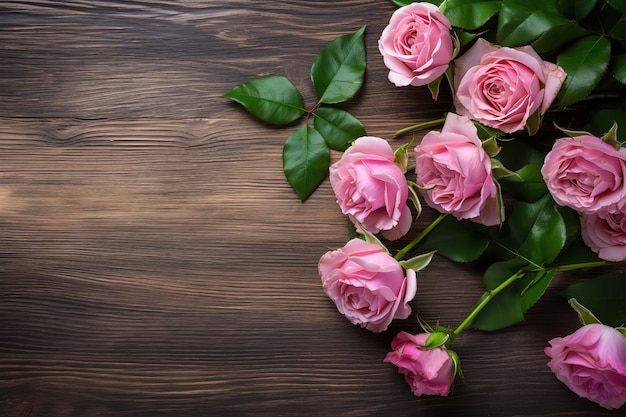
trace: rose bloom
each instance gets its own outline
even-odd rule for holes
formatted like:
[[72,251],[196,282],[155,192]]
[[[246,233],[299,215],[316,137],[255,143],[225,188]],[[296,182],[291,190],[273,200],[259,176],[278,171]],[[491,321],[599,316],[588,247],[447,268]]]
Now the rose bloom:
[[498,206],[498,191],[492,174],[490,157],[483,148],[475,127],[470,119],[449,112],[441,131],[431,131],[425,135],[419,145],[415,147],[416,171],[416,184],[421,187],[426,203],[441,212],[450,214],[459,219],[468,219],[489,226],[499,224],[503,214]]
[[482,39],[478,39],[474,45],[464,54],[455,60],[455,102],[457,113],[467,116],[483,124],[508,133],[519,131],[524,128],[529,117],[538,111],[542,116],[555,99],[566,76],[565,72],[559,66],[541,59],[537,53],[529,46],[512,48],[495,46]]
[[551,347],[546,347],[545,352],[551,359],[547,364],[555,374],[557,378],[576,394],[597,403],[606,409],[615,409],[621,407],[626,401],[626,337],[614,328],[600,324],[590,324],[582,327],[572,334],[562,338],[556,338],[549,341]]
[[353,222],[362,224],[368,231],[375,234],[382,230],[387,232],[384,236],[390,239],[396,239],[407,233],[411,226],[412,216],[407,204],[408,186],[405,175],[401,168],[394,162],[395,158],[394,152],[388,142],[382,138],[366,136],[356,139],[343,154],[340,160],[333,164],[329,170],[330,183],[337,199],[337,203],[344,214],[348,215]]
[[411,308],[408,304],[415,296],[417,289],[416,272],[411,270],[404,271],[400,264],[380,246],[356,238],[349,241],[343,248],[328,252],[320,258],[318,267],[322,282],[323,290],[336,305],[338,310],[348,318],[351,322],[374,332],[385,331],[393,319],[405,319],[411,314]]
[[453,45],[450,32],[451,26],[448,20],[435,5],[424,2],[420,2],[401,7],[393,13],[378,42],[379,50],[383,57],[384,63],[389,70],[388,79],[398,87],[407,85],[418,86],[426,85],[435,80],[445,72],[452,58],[453,52]]
[[427,395],[435,395],[446,396],[450,393],[455,374],[454,363],[448,350],[442,347],[425,350],[421,350],[430,334],[424,333],[413,335],[401,331],[392,341],[391,346],[393,350],[386,355],[384,362],[392,363],[398,367],[398,373],[402,374],[416,396]]
[[575,137],[567,137],[556,140],[551,150],[546,156],[541,171],[545,182],[554,200],[560,205],[567,206],[580,212],[590,213],[605,210],[621,209],[626,202],[626,149],[616,150],[613,146],[594,136],[583,135]]
[[591,248],[601,259],[614,262],[620,262],[626,260],[626,210],[623,209],[615,212],[603,211],[595,213],[585,213],[581,215],[581,234],[585,244]]

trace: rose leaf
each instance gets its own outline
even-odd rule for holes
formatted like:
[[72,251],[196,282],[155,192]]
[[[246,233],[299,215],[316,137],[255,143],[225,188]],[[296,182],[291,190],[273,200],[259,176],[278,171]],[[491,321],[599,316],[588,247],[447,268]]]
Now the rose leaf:
[[448,216],[438,224],[428,236],[424,243],[424,247],[431,250],[437,250],[439,254],[455,262],[470,262],[477,259],[486,249],[489,243],[490,239],[486,232],[487,227],[468,220],[458,220],[452,216]]
[[312,127],[307,125],[293,132],[287,139],[283,148],[283,170],[288,181],[303,203],[310,196],[326,177],[330,163],[330,152],[322,136]]
[[322,136],[330,148],[339,151],[345,151],[355,139],[366,134],[364,126],[357,118],[347,111],[338,108],[330,107],[321,107],[314,111],[314,127]]
[[305,111],[302,96],[294,85],[285,76],[271,75],[252,80],[236,86],[222,97],[231,99],[240,104],[250,113],[260,119],[269,123],[279,125],[286,125],[298,119]]
[[470,30],[479,28],[484,25],[487,21],[499,11],[503,1],[501,0],[448,0],[445,5],[444,14],[449,20],[452,25],[461,28]]
[[513,46],[524,45],[532,42],[545,32],[554,27],[560,26],[568,22],[567,18],[558,12],[556,5],[556,0],[504,0],[500,11],[497,32],[497,39],[499,44],[503,46]]
[[611,52],[611,48],[609,40],[601,36],[591,35],[578,40],[558,55],[557,63],[568,74],[557,96],[559,106],[563,108],[575,102],[588,95],[601,79],[607,68],[609,63]]
[[328,104],[343,102],[354,96],[363,84],[366,65],[366,50],[364,40],[365,25],[355,32],[341,36],[322,49],[311,66],[311,79],[320,102]]

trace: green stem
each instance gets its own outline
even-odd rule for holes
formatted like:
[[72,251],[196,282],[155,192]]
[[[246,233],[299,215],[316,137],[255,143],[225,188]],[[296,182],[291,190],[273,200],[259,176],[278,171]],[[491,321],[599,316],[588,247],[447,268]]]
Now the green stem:
[[429,232],[441,222],[448,214],[441,213],[431,224],[424,229],[410,242],[406,246],[400,250],[398,252],[394,257],[397,260],[401,260],[405,254],[421,241],[425,237],[427,236]]
[[574,270],[588,268],[598,267],[610,265],[614,265],[616,262],[600,261],[596,261],[592,262],[588,262],[575,264],[571,264],[558,266],[556,268],[557,271],[562,272],[572,271]]
[[393,137],[397,137],[405,134],[414,130],[422,129],[426,128],[435,127],[440,125],[445,122],[445,118],[441,118],[434,120],[420,123],[410,126],[401,129],[394,133]]
[[466,328],[481,310],[498,294],[505,289],[510,285],[525,275],[525,271],[520,270],[502,283],[497,287],[490,291],[485,292],[477,304],[470,313],[463,321],[453,332],[454,336],[457,336],[460,332]]

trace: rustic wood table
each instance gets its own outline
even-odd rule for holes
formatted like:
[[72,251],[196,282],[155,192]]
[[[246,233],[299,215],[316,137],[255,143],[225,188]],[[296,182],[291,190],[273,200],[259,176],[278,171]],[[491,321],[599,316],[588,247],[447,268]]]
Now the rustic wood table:
[[[0,415],[9,417],[124,416],[620,416],[624,411],[607,411],[571,393],[548,369],[543,349],[550,338],[568,334],[579,326],[575,314],[557,294],[568,278],[558,279],[522,325],[492,334],[467,331],[454,342],[466,375],[451,397],[414,397],[394,366],[381,362],[396,331],[419,332],[415,317],[395,323],[388,332],[377,335],[348,323],[322,291],[316,265],[321,254],[347,242],[346,224],[333,199],[328,181],[303,205],[285,181],[281,164],[282,145],[290,130],[260,123],[221,95],[239,83],[266,74],[286,74],[303,93],[307,107],[316,103],[308,70],[318,51],[334,38],[366,25],[367,63],[366,86],[345,106],[365,123],[368,134],[388,138],[400,127],[440,117],[451,105],[445,96],[434,104],[426,89],[398,89],[389,83],[375,43],[395,6],[384,0],[180,0],[81,0],[59,1],[30,0],[0,2]],[[429,321],[452,325],[460,323],[482,291],[478,266],[458,266],[438,257],[419,277],[419,292],[411,306]],[[427,210],[424,224],[435,215]]]

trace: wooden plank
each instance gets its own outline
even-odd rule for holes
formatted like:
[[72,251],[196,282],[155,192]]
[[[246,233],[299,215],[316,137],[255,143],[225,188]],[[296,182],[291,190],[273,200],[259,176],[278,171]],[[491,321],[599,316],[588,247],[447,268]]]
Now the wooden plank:
[[[0,6],[0,415],[9,417],[104,416],[523,416],[616,416],[576,397],[551,375],[542,351],[549,338],[566,334],[577,327],[576,317],[554,291],[533,310],[524,325],[493,334],[466,332],[455,342],[466,376],[451,398],[415,398],[392,366],[381,362],[397,330],[420,331],[414,316],[394,324],[388,333],[374,334],[347,323],[321,290],[316,262],[325,251],[346,243],[345,220],[334,203],[328,181],[303,205],[284,180],[281,164],[282,143],[295,126],[276,128],[259,123],[220,95],[236,84],[267,73],[286,73],[301,89],[309,106],[316,104],[307,71],[318,50],[335,37],[367,24],[368,68],[366,88],[345,106],[363,120],[369,134],[390,138],[395,129],[441,116],[450,101],[432,102],[426,91],[389,85],[375,42],[393,8],[392,3],[371,0],[321,1],[47,1],[4,1]],[[480,265],[455,265],[438,258],[420,277],[419,292],[411,306],[428,320],[453,325],[460,322],[481,292]],[[417,227],[424,226],[435,214],[428,210]],[[567,284],[560,278],[555,290]]]

